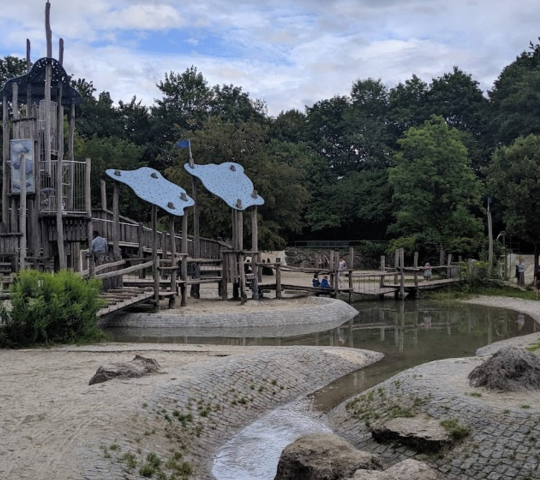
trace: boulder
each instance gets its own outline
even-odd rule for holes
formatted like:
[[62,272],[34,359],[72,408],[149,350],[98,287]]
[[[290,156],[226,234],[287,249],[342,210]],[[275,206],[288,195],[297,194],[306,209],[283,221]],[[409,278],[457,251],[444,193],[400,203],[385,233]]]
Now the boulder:
[[280,457],[275,480],[340,480],[349,478],[359,469],[381,470],[382,465],[379,459],[374,455],[358,450],[337,435],[326,434],[310,434],[300,438],[285,448]]
[[123,379],[132,378],[139,378],[145,375],[156,372],[161,368],[156,360],[136,355],[132,361],[128,362],[116,363],[100,366],[94,375],[90,380],[89,385],[105,382],[114,378],[119,378]]
[[358,470],[350,480],[436,480],[443,480],[444,476],[424,463],[412,459],[408,459],[395,465],[383,472],[377,471]]
[[488,389],[503,392],[511,392],[527,390],[540,390],[540,360],[537,356],[518,347],[504,347],[499,350],[488,360],[471,371],[468,377],[471,387],[485,387]]
[[376,423],[371,426],[371,432],[374,439],[380,443],[396,442],[413,449],[421,453],[435,453],[452,444],[452,440],[446,429],[441,426],[439,421],[432,418],[425,414],[421,414],[411,418],[396,418]]

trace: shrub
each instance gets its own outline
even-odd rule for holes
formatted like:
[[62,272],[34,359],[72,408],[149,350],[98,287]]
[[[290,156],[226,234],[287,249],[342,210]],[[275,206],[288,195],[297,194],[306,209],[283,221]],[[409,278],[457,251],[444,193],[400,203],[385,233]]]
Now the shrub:
[[61,271],[57,273],[45,273],[32,270],[25,270],[20,272],[10,289],[10,302],[0,306],[0,346],[20,347],[38,344],[89,342],[101,339],[103,335],[97,324],[97,313],[104,303],[99,298],[101,282],[97,280],[85,280],[70,271]]

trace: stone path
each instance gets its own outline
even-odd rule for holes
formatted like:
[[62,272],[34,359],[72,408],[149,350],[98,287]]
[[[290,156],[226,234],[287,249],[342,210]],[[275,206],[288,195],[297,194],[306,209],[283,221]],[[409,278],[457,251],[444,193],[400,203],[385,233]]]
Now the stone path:
[[[497,395],[487,393],[484,389],[475,389],[468,387],[464,377],[483,360],[477,357],[431,362],[406,371],[365,392],[354,400],[343,403],[329,415],[330,425],[339,434],[361,449],[378,454],[388,466],[408,458],[422,460],[454,480],[540,479],[540,394],[525,394],[514,401],[497,401]],[[381,445],[372,440],[367,425],[379,419],[418,413],[425,413],[438,420],[455,419],[462,425],[471,429],[470,434],[448,453],[442,456],[425,456],[400,446]]]
[[293,347],[261,351],[257,353],[227,357],[167,371],[172,380],[160,386],[146,403],[132,413],[120,432],[92,439],[81,445],[79,454],[85,458],[84,479],[142,479],[141,468],[151,460],[160,464],[160,471],[169,475],[188,466],[196,471],[192,478],[210,480],[213,457],[219,447],[241,429],[275,408],[309,393],[337,378],[380,359],[383,355],[373,352],[340,348]]

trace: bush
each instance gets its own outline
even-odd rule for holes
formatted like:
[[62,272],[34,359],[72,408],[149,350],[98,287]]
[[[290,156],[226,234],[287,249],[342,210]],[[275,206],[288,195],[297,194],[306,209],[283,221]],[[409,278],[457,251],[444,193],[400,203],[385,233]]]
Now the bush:
[[20,272],[10,290],[10,302],[0,306],[0,346],[21,347],[39,344],[89,342],[101,339],[103,334],[97,325],[97,313],[103,305],[103,301],[99,299],[101,284],[100,280],[85,280],[70,271],[62,271],[53,274],[40,272],[33,270],[25,270]]

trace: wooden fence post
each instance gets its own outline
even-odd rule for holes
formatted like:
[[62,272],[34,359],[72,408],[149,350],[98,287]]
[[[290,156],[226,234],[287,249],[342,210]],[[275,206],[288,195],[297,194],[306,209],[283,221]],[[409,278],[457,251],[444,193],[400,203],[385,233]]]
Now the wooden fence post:
[[[171,267],[176,267],[177,267],[176,252],[175,224],[175,218],[171,214],[170,219],[170,232],[171,254]],[[171,290],[174,294],[169,300],[169,308],[174,308],[176,305],[176,298],[178,293],[177,286],[177,270],[174,268],[170,271],[171,273],[170,285]]]
[[276,258],[276,299],[281,299],[282,295],[281,294],[281,263],[280,265],[281,260],[280,258]]
[[414,283],[415,287],[418,287],[418,272],[417,270],[418,268],[419,252],[416,251],[414,254]]
[[405,297],[405,277],[404,256],[404,248],[399,248],[400,264],[400,298],[404,299]]

